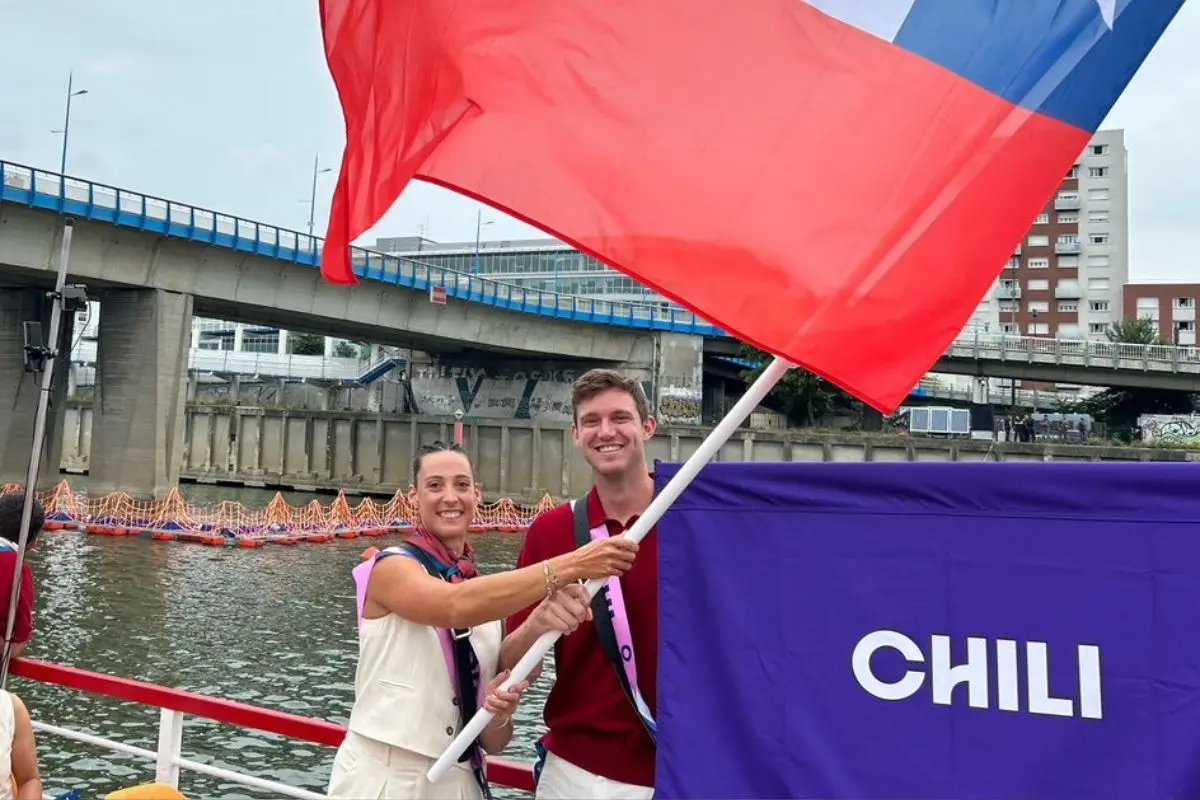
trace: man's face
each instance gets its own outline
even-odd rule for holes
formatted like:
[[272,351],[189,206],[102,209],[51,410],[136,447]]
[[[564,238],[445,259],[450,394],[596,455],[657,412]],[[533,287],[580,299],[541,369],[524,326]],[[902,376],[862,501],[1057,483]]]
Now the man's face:
[[656,426],[654,418],[640,419],[633,395],[623,390],[615,388],[603,391],[580,403],[576,409],[576,421],[572,428],[573,441],[581,450],[585,459],[598,475],[614,476],[645,469],[645,442],[653,436]]

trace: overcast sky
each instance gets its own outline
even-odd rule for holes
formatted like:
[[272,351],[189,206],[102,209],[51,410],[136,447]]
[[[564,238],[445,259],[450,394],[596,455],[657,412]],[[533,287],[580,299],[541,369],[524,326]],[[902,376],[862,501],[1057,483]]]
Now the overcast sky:
[[[73,102],[67,172],[76,176],[297,230],[307,229],[314,154],[324,166],[337,167],[344,139],[341,114],[322,54],[316,0],[210,0],[200,3],[171,0],[0,0],[0,159],[57,171],[63,139],[52,131],[61,128],[68,69],[75,67],[75,87],[89,92]],[[1200,259],[1195,248],[1200,178],[1200,52],[1200,0],[1192,0],[1183,9],[1103,126],[1125,128],[1130,157],[1132,279],[1200,280]],[[474,239],[477,203],[419,182],[411,186],[381,223],[360,241],[419,232],[441,242]],[[542,235],[498,212],[485,208],[485,240]],[[335,173],[319,177],[315,229],[322,234]]]

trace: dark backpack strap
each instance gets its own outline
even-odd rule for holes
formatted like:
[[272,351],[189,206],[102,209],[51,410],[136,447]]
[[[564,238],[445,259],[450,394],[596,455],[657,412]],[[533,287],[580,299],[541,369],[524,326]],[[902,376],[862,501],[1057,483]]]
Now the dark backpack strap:
[[[470,628],[466,629],[451,629],[452,652],[455,671],[455,688],[460,710],[460,726],[465,725],[478,711],[477,687],[480,674],[478,660],[470,641]],[[447,571],[425,551],[408,542],[404,542],[399,546],[412,555],[430,574],[448,581]],[[478,739],[459,758],[460,763],[470,760],[479,744]],[[485,783],[482,787],[485,797],[491,796]]]
[[[612,620],[612,612],[606,583],[592,599],[593,622],[603,651],[615,670],[620,684],[624,693],[637,715],[637,705],[621,659]],[[576,548],[582,547],[591,541],[587,505],[587,495],[574,502],[574,535]]]

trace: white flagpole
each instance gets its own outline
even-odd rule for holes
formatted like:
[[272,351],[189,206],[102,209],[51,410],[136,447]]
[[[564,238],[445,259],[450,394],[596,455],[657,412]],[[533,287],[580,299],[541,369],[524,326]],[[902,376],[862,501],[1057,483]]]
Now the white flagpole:
[[[730,411],[712,431],[656,497],[644,513],[623,535],[639,543],[693,480],[704,466],[734,434],[739,426],[761,402],[792,365],[785,360],[777,357],[767,367]],[[480,734],[492,718],[492,713],[481,707],[428,771],[426,778],[436,783]],[[505,691],[526,678],[547,654],[562,633],[551,631],[540,636],[514,667],[509,677],[499,688]],[[584,584],[590,597],[594,597],[603,585],[606,579],[592,579]]]

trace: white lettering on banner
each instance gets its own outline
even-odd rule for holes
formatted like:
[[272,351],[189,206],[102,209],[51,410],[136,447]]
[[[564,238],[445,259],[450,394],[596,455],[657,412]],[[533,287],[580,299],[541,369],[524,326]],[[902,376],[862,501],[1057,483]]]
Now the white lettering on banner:
[[[967,637],[967,657],[962,664],[951,664],[951,636],[932,635],[927,668],[908,669],[897,681],[882,681],[872,669],[871,660],[876,652],[886,649],[896,650],[910,666],[926,664],[926,655],[917,643],[904,634],[889,630],[878,630],[867,634],[855,646],[851,660],[852,670],[859,685],[873,696],[883,700],[898,701],[910,698],[920,690],[928,676],[930,680],[932,702],[937,705],[952,705],[954,687],[966,683],[967,704],[973,708],[987,709],[990,701],[989,640],[981,637]],[[1099,719],[1103,717],[1102,690],[1099,647],[1095,645],[1077,645],[1077,698],[1055,697],[1050,694],[1047,643],[1026,641],[1023,676],[1027,691],[1026,709],[1029,714]],[[996,700],[998,710],[1017,712],[1021,710],[1019,690],[1022,672],[1018,659],[1018,642],[1010,639],[994,640]]]

